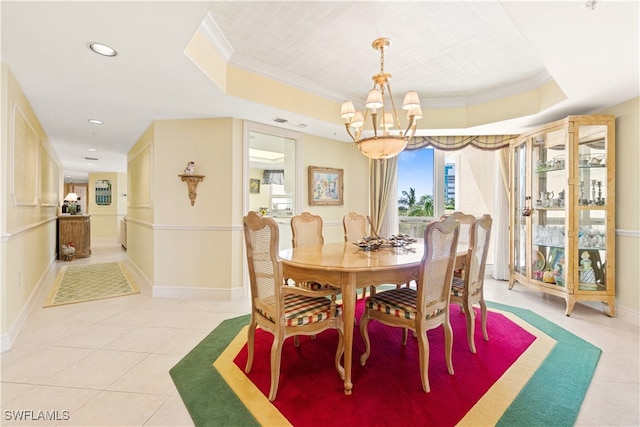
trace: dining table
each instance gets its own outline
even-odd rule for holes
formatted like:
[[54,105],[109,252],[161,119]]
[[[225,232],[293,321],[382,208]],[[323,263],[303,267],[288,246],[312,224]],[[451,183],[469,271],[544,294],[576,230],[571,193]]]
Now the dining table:
[[[312,282],[325,283],[341,290],[344,327],[344,394],[352,395],[353,386],[352,379],[353,339],[357,290],[369,287],[389,284],[400,285],[419,279],[421,261],[424,253],[424,241],[418,238],[415,243],[400,247],[383,247],[373,250],[365,250],[351,242],[328,243],[284,249],[279,252],[283,270],[283,276],[296,282]],[[466,257],[468,245],[460,243],[456,251],[456,268],[462,267],[464,258]]]

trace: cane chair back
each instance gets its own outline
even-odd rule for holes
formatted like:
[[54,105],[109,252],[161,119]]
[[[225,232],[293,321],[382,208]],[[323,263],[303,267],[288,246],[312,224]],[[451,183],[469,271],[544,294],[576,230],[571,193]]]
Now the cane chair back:
[[475,312],[473,306],[476,302],[480,305],[481,313],[481,324],[484,340],[488,342],[487,323],[487,309],[483,294],[484,276],[492,226],[492,219],[488,214],[474,221],[470,229],[470,242],[465,262],[466,270],[463,278],[453,277],[451,301],[460,305],[465,313],[466,317],[468,342],[471,352],[476,353],[475,338]]
[[251,291],[251,318],[248,333],[248,355],[245,372],[249,373],[252,367],[255,344],[255,333],[257,326],[273,334],[274,338],[271,353],[271,381],[269,400],[273,401],[276,397],[279,380],[282,347],[285,339],[291,336],[306,335],[312,336],[328,329],[336,329],[338,333],[338,344],[334,362],[340,377],[344,380],[344,370],[340,363],[343,350],[343,327],[341,307],[336,304],[335,294],[330,291],[315,291],[287,285],[282,275],[282,266],[278,253],[279,232],[277,224],[273,219],[261,216],[252,211],[243,220],[244,233]]
[[351,212],[343,217],[344,236],[346,242],[354,242],[362,239],[367,236],[366,225],[366,217],[355,212]]
[[430,392],[428,376],[429,350],[427,331],[443,325],[445,344],[445,358],[449,373],[453,376],[452,352],[453,334],[449,318],[449,307],[451,286],[456,255],[459,229],[459,222],[452,218],[429,223],[424,234],[424,253],[421,263],[419,277],[416,288],[404,287],[378,292],[365,300],[365,310],[360,323],[360,329],[365,345],[365,352],[361,357],[361,365],[365,364],[370,354],[371,348],[367,327],[370,320],[375,319],[386,325],[408,329],[414,332],[418,340],[421,378],[424,392]]
[[448,217],[451,217],[457,220],[460,224],[459,240],[457,241],[461,244],[469,244],[470,240],[470,230],[471,224],[475,221],[476,217],[470,214],[466,214],[460,211],[456,211],[448,215],[444,215],[439,219],[444,219]]
[[[307,246],[324,244],[324,240],[322,232],[323,228],[323,222],[322,217],[306,212],[304,212],[291,218],[292,242],[293,248]],[[328,285],[310,281],[311,282],[300,282],[296,285],[314,290],[333,289],[335,293],[339,293],[339,290],[332,288]]]

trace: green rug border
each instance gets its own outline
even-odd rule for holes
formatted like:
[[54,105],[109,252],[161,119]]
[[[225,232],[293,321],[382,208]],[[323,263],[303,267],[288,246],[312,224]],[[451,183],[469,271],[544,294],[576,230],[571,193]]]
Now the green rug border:
[[557,341],[551,352],[499,420],[497,426],[574,426],[597,365],[603,350],[529,310],[487,301],[489,307],[510,312],[531,324]]
[[[593,345],[529,310],[487,301],[488,306],[514,314],[555,339],[557,343],[545,360],[498,421],[497,426],[573,426],[576,420],[602,351]],[[218,372],[212,365],[241,329],[249,323],[250,315],[244,315],[236,318],[225,320],[217,327],[169,371],[181,397],[195,425],[199,427],[218,426],[260,426],[257,421]]]

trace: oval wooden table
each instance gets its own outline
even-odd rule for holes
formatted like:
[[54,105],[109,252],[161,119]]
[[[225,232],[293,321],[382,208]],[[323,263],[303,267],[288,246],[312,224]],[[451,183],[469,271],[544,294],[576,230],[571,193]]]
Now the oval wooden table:
[[[297,282],[310,281],[326,283],[342,290],[344,327],[344,367],[345,371],[344,392],[349,396],[354,388],[351,380],[353,337],[357,289],[386,284],[403,284],[419,278],[420,264],[425,246],[420,238],[418,242],[402,248],[383,248],[373,251],[365,251],[350,242],[336,243],[299,247],[280,251],[284,277],[292,279]],[[461,260],[467,254],[467,246],[458,245],[457,259]]]

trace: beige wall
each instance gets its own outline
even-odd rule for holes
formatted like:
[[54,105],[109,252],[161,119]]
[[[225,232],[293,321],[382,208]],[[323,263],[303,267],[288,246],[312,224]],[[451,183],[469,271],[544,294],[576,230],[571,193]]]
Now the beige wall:
[[153,217],[154,213],[152,195],[153,188],[152,181],[154,127],[152,124],[130,150],[127,157],[128,162],[127,205],[127,254],[129,258],[145,277],[149,283],[153,283],[154,277],[153,264],[154,250]]
[[[324,224],[323,234],[326,242],[339,242],[344,240],[344,232],[342,222],[342,218],[351,211],[367,215],[369,194],[368,159],[360,153],[355,145],[322,138],[309,135],[305,135],[303,141],[302,177],[303,192],[302,211],[307,211],[322,216]],[[340,206],[309,206],[308,201],[308,166],[316,166],[343,169],[344,187],[344,204]]]
[[[91,242],[96,243],[103,241],[115,241],[119,239],[121,222],[126,212],[126,197],[122,197],[122,193],[126,193],[126,174],[113,172],[98,172],[89,174],[87,197],[88,212],[91,216],[90,220],[91,228]],[[97,205],[95,199],[95,185],[97,180],[110,180],[112,187],[112,204],[107,206],[101,205]]]
[[2,73],[0,109],[1,113],[0,198],[0,302],[1,346],[2,350],[9,348],[36,297],[37,291],[56,255],[56,221],[59,203],[62,198],[62,169],[36,116],[10,69],[3,62]]
[[[153,294],[159,296],[175,295],[208,297],[222,299],[243,296],[244,259],[242,225],[244,191],[249,191],[242,185],[245,161],[242,148],[242,122],[235,119],[185,120],[156,121],[129,153],[129,176],[140,176],[143,170],[149,170],[148,187],[130,182],[130,207],[127,214],[128,254],[133,263],[141,270],[153,286]],[[360,190],[367,187],[367,160],[350,144],[305,135],[300,148],[303,172],[302,210],[321,214],[325,222],[325,240],[330,241],[343,241],[342,217],[351,210],[366,212],[368,207],[368,192]],[[307,169],[310,165],[344,169],[345,190],[343,207],[309,206],[306,199]],[[177,176],[183,172],[188,161],[195,161],[195,174],[206,176],[198,185],[196,202],[191,207],[186,184]],[[149,207],[132,207],[133,201],[145,199],[141,194],[151,192]],[[281,220],[281,228],[285,242],[290,229],[288,220]],[[154,211],[150,218],[146,210]],[[152,153],[147,156],[141,152]]]
[[[242,195],[242,123],[233,119],[202,119],[156,121],[129,153],[129,176],[140,176],[144,182],[137,184],[130,180],[127,220],[128,256],[152,284],[154,295],[162,296],[177,295],[193,295],[216,298],[229,298],[242,292],[242,238],[241,217]],[[205,177],[197,186],[197,196],[192,207],[188,194],[188,185],[179,178],[189,161],[195,161],[195,173]]]
[[616,116],[616,264],[616,301],[619,306],[636,312],[640,311],[640,295],[638,281],[640,270],[639,264],[640,244],[640,208],[639,204],[640,194],[640,98],[636,98],[603,111],[602,114],[612,114]]

